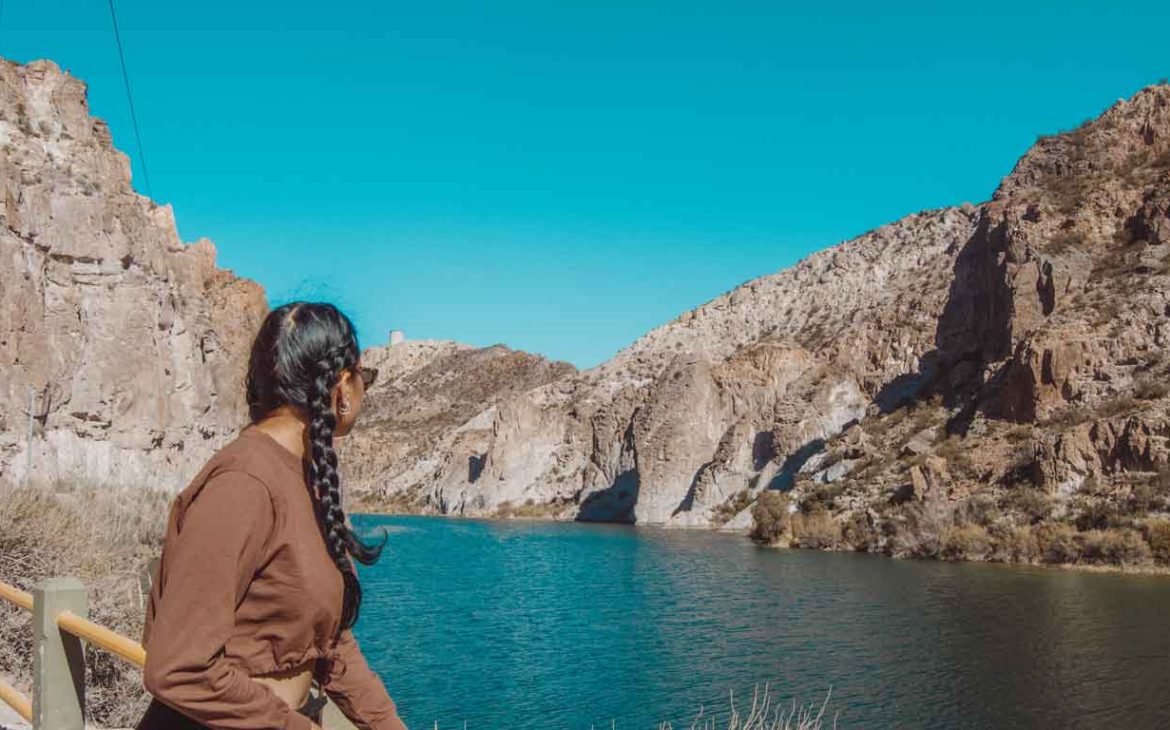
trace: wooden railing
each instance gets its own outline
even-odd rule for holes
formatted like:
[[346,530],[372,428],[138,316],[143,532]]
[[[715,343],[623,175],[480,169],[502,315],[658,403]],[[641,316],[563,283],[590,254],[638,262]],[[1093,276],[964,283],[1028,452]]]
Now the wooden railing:
[[[141,644],[88,620],[88,602],[85,586],[78,580],[69,576],[47,579],[30,593],[0,581],[0,599],[33,613],[33,696],[31,700],[0,679],[0,701],[11,707],[37,730],[84,730],[85,690],[85,660],[82,641],[115,655],[141,669],[145,665],[146,652]],[[325,710],[322,720],[327,728],[354,728],[330,701]]]

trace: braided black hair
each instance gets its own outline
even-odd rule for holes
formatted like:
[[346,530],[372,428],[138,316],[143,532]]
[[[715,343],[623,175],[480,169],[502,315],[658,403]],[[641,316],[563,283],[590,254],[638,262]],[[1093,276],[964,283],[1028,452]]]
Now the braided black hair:
[[385,534],[380,545],[368,544],[359,539],[347,525],[341,501],[337,456],[332,443],[336,422],[331,393],[342,372],[357,365],[360,353],[352,322],[332,304],[299,302],[285,304],[269,313],[253,343],[246,382],[247,400],[252,421],[259,421],[277,407],[288,404],[300,410],[308,420],[309,449],[304,460],[306,484],[314,500],[326,546],[344,580],[344,594],[339,631],[350,627],[356,622],[360,608],[362,592],[350,555],[366,566],[378,560],[386,541]]

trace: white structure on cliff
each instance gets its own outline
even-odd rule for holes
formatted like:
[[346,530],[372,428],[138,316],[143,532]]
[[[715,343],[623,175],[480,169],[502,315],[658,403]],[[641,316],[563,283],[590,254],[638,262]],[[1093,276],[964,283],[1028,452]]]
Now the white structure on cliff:
[[405,339],[405,335],[403,331],[395,329],[396,330],[391,330],[390,334],[389,345],[392,346],[402,343]]

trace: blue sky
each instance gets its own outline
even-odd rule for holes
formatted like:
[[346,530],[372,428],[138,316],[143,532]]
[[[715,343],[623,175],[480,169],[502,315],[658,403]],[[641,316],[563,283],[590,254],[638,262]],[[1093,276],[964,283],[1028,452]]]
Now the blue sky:
[[[451,338],[482,346],[499,342],[585,366],[601,362],[645,331],[749,279],[781,269],[810,253],[917,210],[986,199],[1037,135],[1071,127],[1170,72],[1170,3],[804,3],[568,2],[276,3],[116,0],[155,199],[172,204],[184,241],[206,236],[217,242],[221,265],[264,284],[273,305],[291,298],[332,299],[354,317],[364,346],[383,343],[393,327],[413,338]],[[2,0],[0,55],[20,61],[49,57],[89,83],[91,110],[110,123],[117,146],[133,154],[134,142],[105,0]],[[136,188],[145,190],[135,157]]]

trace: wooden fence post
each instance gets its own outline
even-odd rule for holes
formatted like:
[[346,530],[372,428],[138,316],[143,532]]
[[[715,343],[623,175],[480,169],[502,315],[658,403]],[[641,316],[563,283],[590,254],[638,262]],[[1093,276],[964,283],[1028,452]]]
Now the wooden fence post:
[[85,702],[85,664],[82,640],[61,630],[56,623],[56,616],[63,611],[70,611],[80,617],[88,619],[88,603],[85,587],[78,579],[69,577],[54,577],[45,581],[33,590],[34,675],[33,730],[84,730]]

